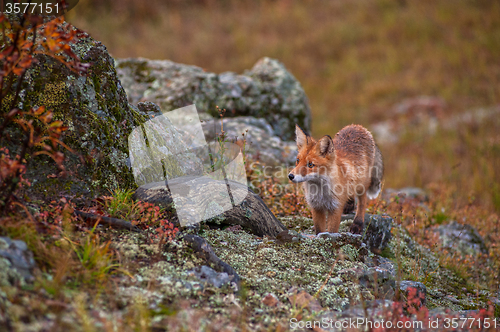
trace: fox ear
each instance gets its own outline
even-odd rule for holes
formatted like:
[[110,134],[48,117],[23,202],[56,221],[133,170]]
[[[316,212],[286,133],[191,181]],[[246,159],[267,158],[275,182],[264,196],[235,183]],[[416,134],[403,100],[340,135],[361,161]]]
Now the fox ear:
[[297,125],[296,126],[296,141],[298,149],[301,149],[303,146],[308,144],[308,141],[310,137]]
[[316,147],[319,155],[323,156],[323,157],[334,152],[334,147],[332,139],[329,135],[324,135],[318,142]]

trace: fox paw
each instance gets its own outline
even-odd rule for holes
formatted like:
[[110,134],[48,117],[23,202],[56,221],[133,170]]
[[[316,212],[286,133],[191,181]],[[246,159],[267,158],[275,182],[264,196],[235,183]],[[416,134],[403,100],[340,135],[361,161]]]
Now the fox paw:
[[361,233],[363,229],[363,223],[361,222],[354,221],[352,225],[351,224],[350,229],[349,231],[353,234],[361,234]]

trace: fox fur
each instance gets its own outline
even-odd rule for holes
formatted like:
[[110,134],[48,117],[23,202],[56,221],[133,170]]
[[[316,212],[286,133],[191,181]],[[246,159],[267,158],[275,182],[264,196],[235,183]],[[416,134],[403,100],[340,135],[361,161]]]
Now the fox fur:
[[350,229],[351,233],[362,233],[367,199],[374,199],[380,194],[383,174],[383,164],[382,155],[371,134],[367,129],[360,125],[349,125],[340,130],[333,139],[327,134],[317,141],[296,125],[296,139],[298,150],[295,168],[291,170],[288,176],[291,181],[297,183],[303,183],[306,200],[312,211],[316,234],[323,232],[338,232],[342,213],[344,206],[356,197],[358,201],[355,219]]

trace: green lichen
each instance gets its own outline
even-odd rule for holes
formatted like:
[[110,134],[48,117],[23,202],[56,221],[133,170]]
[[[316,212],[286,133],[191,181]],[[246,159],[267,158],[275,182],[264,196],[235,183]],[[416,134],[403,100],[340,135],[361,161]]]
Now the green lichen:
[[174,155],[166,155],[162,161],[163,162],[164,170],[168,179],[184,176],[185,174],[181,166],[180,166],[176,156]]
[[340,250],[349,261],[356,261],[358,258],[358,250],[353,246],[349,244],[348,244],[341,247]]
[[[20,286],[25,286],[25,281],[21,274],[14,268],[13,268],[11,263],[7,258],[0,257],[0,287],[10,287],[19,285]],[[0,241],[4,241],[1,238]]]
[[[318,298],[323,305],[335,309],[340,309],[354,299],[358,298],[359,290],[354,279],[340,284],[336,284],[330,281],[341,269],[356,267],[363,267],[364,263],[342,260],[330,241],[323,239],[311,239],[305,238],[296,243],[277,244],[272,241],[260,241],[253,235],[243,232],[236,233],[213,230],[205,234],[218,256],[232,266],[244,280],[249,288],[262,298],[266,293],[272,293],[277,295],[279,299],[286,302],[288,290],[292,287],[299,287],[312,294],[318,292],[326,280],[326,283],[318,294]],[[329,275],[333,265],[333,273]]]
[[[147,120],[129,105],[124,91],[117,78],[113,60],[102,45],[89,37],[84,37],[71,47],[78,56],[91,64],[88,76],[79,75],[58,61],[46,55],[37,55],[38,62],[28,70],[22,88],[23,96],[22,105],[24,109],[43,105],[54,111],[55,119],[62,120],[69,127],[62,137],[63,142],[73,149],[74,153],[62,150],[66,155],[65,169],[71,170],[71,182],[61,178],[60,184],[51,182],[46,176],[59,173],[54,164],[40,157],[30,161],[33,169],[28,169],[27,177],[37,184],[28,190],[46,197],[48,192],[58,193],[70,190],[72,194],[106,193],[110,190],[120,188],[128,189],[137,187],[128,164],[128,136],[134,127]],[[4,100],[12,100],[12,94],[8,93]]]

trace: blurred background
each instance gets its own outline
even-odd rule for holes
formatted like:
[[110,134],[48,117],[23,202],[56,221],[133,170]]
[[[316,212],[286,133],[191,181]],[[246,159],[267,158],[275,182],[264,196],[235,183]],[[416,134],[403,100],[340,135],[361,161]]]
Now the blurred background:
[[104,43],[114,58],[139,57],[168,60],[198,66],[213,72],[233,71],[240,73],[252,67],[260,58],[266,56],[280,60],[302,84],[309,98],[313,115],[312,132],[313,136],[332,135],[347,124],[360,123],[373,131],[384,155],[386,166],[386,187],[398,188],[409,186],[421,187],[440,195],[443,211],[458,206],[475,206],[490,214],[500,211],[500,0],[420,0],[416,1],[396,0],[313,1],[269,0],[252,1],[178,0],[81,0],[76,8],[68,14],[67,20]]

